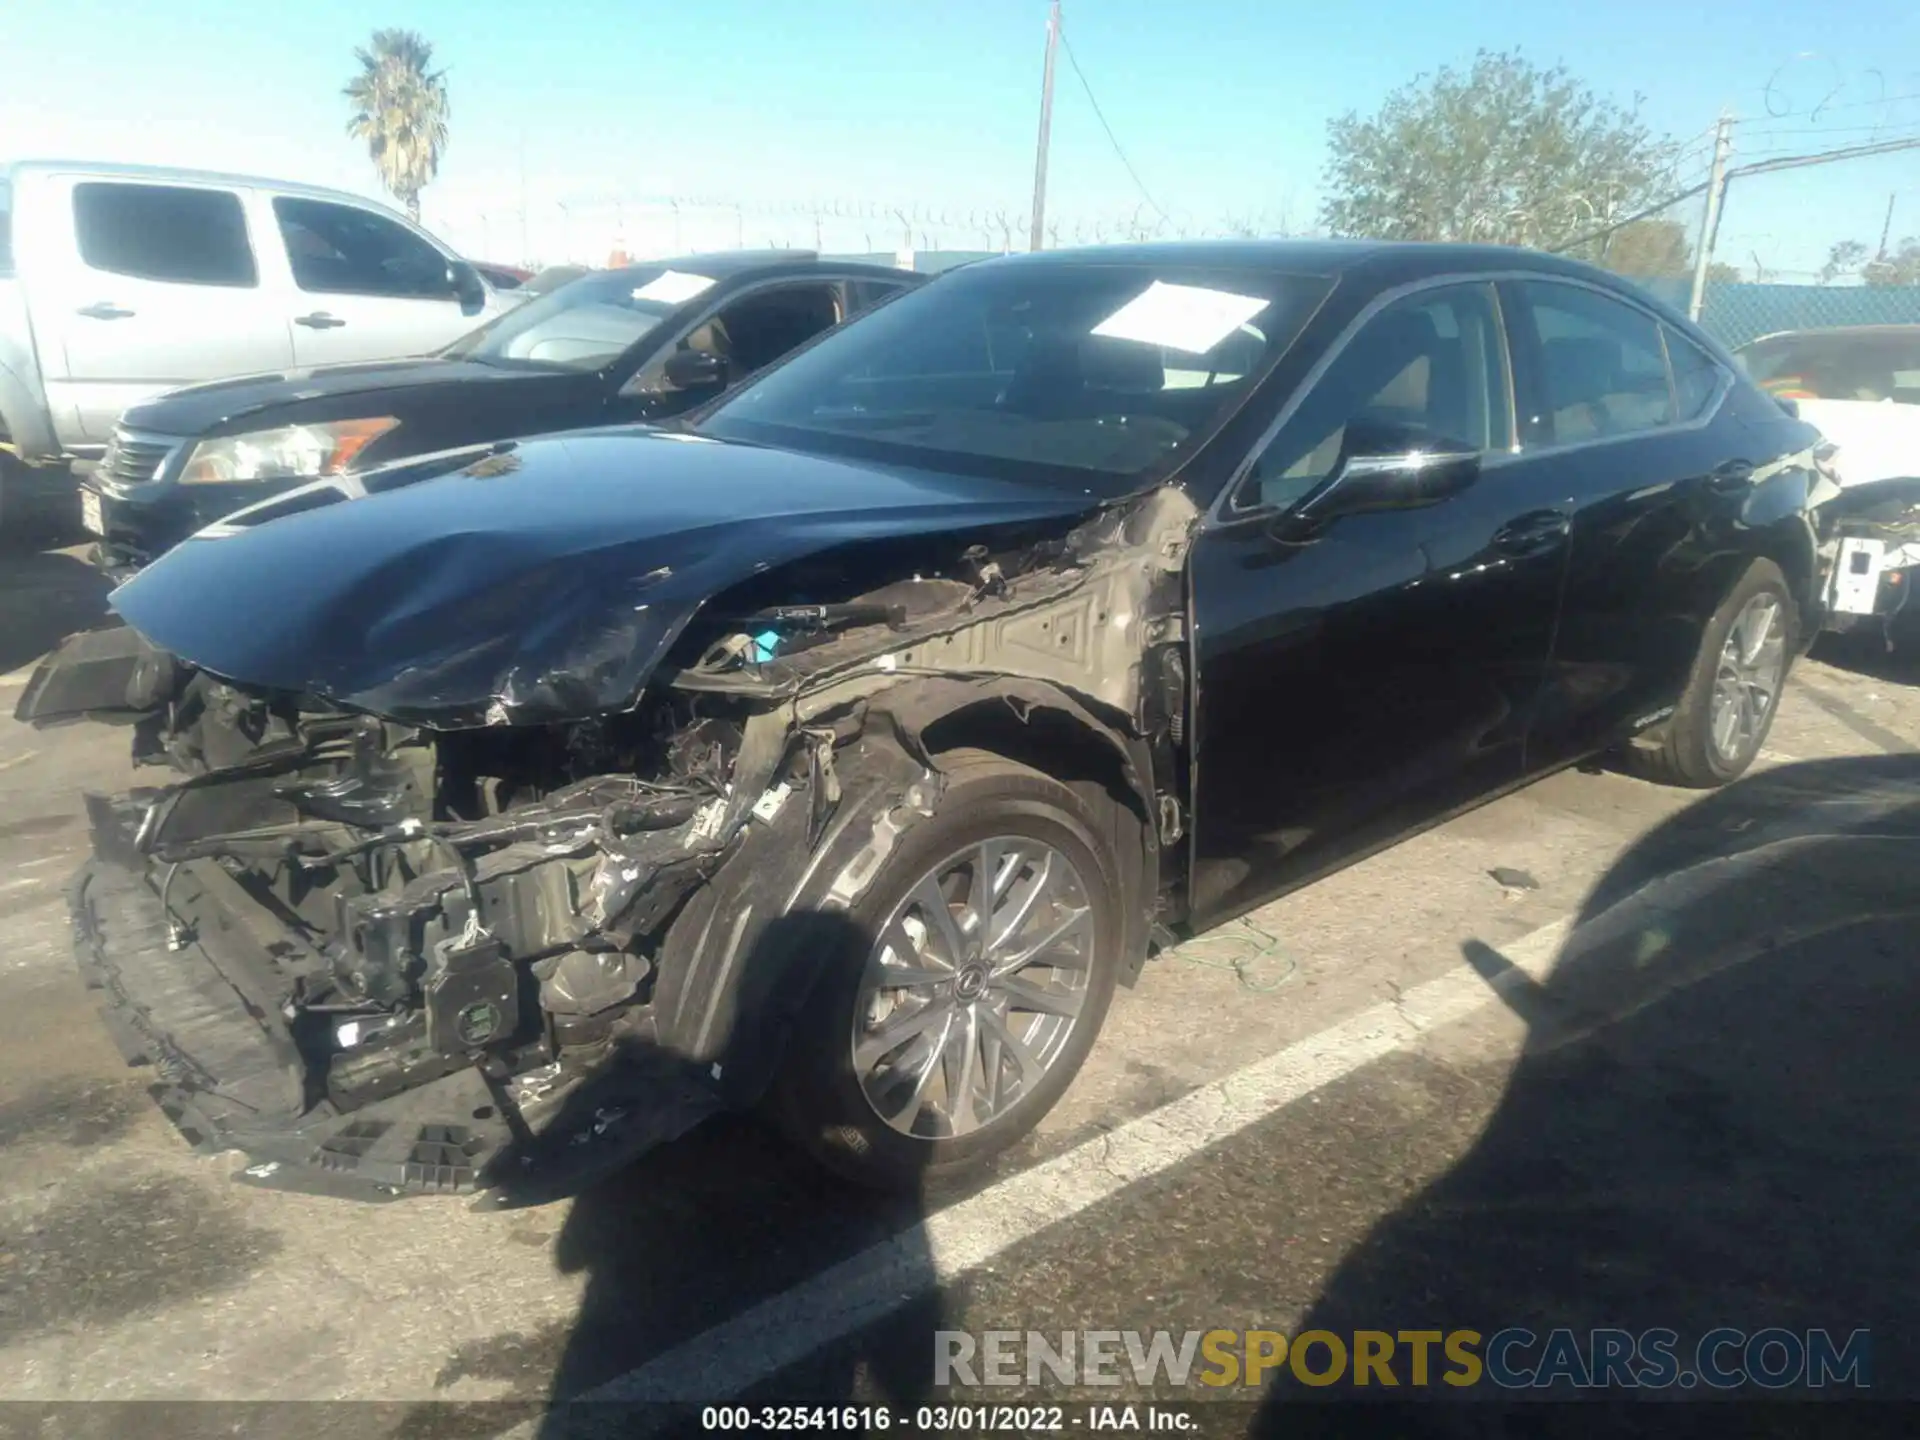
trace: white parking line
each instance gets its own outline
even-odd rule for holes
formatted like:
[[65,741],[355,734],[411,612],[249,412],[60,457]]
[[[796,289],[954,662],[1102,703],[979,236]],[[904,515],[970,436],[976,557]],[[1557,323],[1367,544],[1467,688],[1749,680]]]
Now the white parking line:
[[[983,1265],[1012,1247],[1181,1162],[1332,1083],[1493,1002],[1495,990],[1474,968],[1462,962],[1443,974],[1113,1130],[928,1217],[920,1224],[656,1356],[646,1364],[577,1397],[582,1402],[712,1402],[730,1397],[902,1308],[927,1290]],[[1543,979],[1572,923],[1562,920],[1530,932],[1499,952],[1521,972]]]

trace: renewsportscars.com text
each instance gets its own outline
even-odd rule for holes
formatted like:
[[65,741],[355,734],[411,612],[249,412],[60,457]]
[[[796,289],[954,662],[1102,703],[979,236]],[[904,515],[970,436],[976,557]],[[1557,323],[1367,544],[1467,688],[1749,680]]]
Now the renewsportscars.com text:
[[1475,1329],[1309,1330],[1292,1336],[1274,1330],[1143,1331],[1131,1330],[935,1332],[933,1382],[942,1387],[1114,1387],[1219,1389],[1285,1384],[1387,1388],[1614,1389],[1871,1388],[1869,1331],[1717,1328],[1690,1339],[1669,1328],[1534,1331],[1512,1326],[1488,1333]]

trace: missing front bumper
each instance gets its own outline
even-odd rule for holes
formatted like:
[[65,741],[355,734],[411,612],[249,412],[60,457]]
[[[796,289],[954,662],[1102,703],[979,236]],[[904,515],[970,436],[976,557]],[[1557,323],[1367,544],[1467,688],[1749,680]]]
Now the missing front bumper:
[[580,1071],[549,1066],[536,1083],[468,1065],[346,1112],[315,1093],[309,1070],[281,1011],[270,961],[253,947],[245,921],[190,875],[139,861],[129,836],[140,807],[93,798],[96,856],[77,876],[70,892],[77,961],[83,981],[96,993],[105,1026],[130,1065],[153,1067],[152,1097],[187,1141],[205,1154],[239,1150],[249,1162],[234,1177],[251,1185],[379,1202],[415,1195],[465,1195],[491,1189],[497,1201],[529,1203],[571,1191],[680,1134],[720,1107],[700,1076],[635,1042],[612,1048],[601,1063]]

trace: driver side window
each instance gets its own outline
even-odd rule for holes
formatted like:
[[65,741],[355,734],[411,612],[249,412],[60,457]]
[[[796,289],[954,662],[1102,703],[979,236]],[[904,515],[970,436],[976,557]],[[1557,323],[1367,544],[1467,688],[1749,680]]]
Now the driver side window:
[[1350,426],[1374,423],[1431,437],[1437,449],[1480,451],[1507,447],[1511,433],[1511,414],[1499,314],[1490,284],[1469,284],[1419,292],[1387,306],[1352,337],[1259,457],[1243,486],[1239,502],[1244,508],[1291,507],[1325,484],[1339,467]]

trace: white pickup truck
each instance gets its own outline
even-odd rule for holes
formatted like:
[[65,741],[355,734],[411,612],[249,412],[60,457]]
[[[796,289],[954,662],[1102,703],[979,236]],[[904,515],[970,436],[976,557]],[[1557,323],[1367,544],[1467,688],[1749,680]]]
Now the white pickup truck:
[[1828,577],[1823,595],[1830,628],[1843,631],[1878,624],[1891,644],[1897,629],[1909,630],[1920,617],[1920,604],[1908,598],[1920,575],[1920,325],[1875,325],[1783,332],[1755,339],[1735,353],[1753,379],[1820,430],[1833,449],[1824,462],[1840,489],[1817,506]]
[[261,179],[145,167],[28,161],[0,166],[0,515],[24,469],[101,455],[122,411],[159,393],[198,380],[424,354],[450,342],[517,301],[424,231],[377,204],[349,194]]

